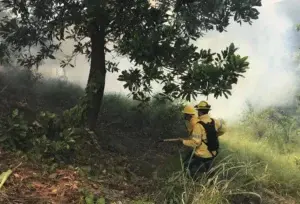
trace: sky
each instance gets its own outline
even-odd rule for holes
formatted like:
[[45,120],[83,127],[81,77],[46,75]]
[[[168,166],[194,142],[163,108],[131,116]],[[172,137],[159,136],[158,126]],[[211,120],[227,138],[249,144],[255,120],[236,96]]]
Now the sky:
[[[297,36],[300,37],[295,30],[295,24],[300,22],[300,20],[297,14],[300,13],[300,0],[262,0],[263,6],[258,10],[261,12],[258,20],[254,21],[252,25],[232,23],[224,33],[214,32],[209,32],[202,38],[198,40],[196,44],[201,48],[209,48],[217,52],[229,45],[232,41],[239,49],[239,54],[243,56],[249,56],[250,68],[245,75],[245,78],[241,78],[233,88],[232,95],[229,99],[222,98],[214,99],[213,96],[209,96],[208,101],[212,106],[212,115],[229,120],[233,120],[237,119],[245,108],[247,101],[259,108],[263,108],[274,105],[283,105],[293,101],[293,97],[296,93],[297,83],[297,79],[295,73],[296,66],[292,57],[296,49],[294,45],[297,44]],[[88,78],[89,64],[84,56],[78,56],[76,59],[76,68],[66,68],[66,75],[68,80],[85,87]],[[116,79],[118,75],[114,74],[108,73],[105,92],[112,92],[125,94],[129,93],[123,89],[123,84]],[[48,60],[40,69],[44,75],[54,77],[59,75],[59,63]],[[131,68],[131,65],[126,58],[119,59],[121,69]],[[64,53],[70,53],[72,49],[72,42],[70,41],[64,44]],[[204,97],[198,97],[198,101],[207,99]],[[107,59],[114,58],[108,54]]]

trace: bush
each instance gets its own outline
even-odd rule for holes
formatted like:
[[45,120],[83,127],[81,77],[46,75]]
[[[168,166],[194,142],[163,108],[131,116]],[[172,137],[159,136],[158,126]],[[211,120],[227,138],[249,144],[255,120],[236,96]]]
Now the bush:
[[182,136],[186,134],[184,123],[181,111],[183,106],[179,103],[165,103],[161,104],[162,102],[156,99],[152,100],[150,104],[142,109],[138,107],[138,103],[126,97],[121,95],[108,94],[104,96],[102,108],[100,115],[100,123],[105,124],[107,129],[108,125],[114,128],[129,132],[133,132],[137,131],[141,133],[140,135],[144,135],[151,138],[156,139],[162,137],[166,138]]
[[38,81],[38,82],[35,87],[34,92],[40,103],[42,108],[53,111],[57,113],[70,108],[77,104],[79,102],[79,98],[83,96],[84,94],[84,90],[78,85],[73,84],[67,81],[65,81],[58,79],[46,79]]
[[244,129],[257,137],[256,139],[266,140],[271,146],[288,153],[292,149],[300,144],[300,140],[298,138],[299,129],[300,121],[297,117],[297,115],[292,115],[284,110],[284,107],[270,107],[266,109],[262,110],[255,110],[250,107],[245,113],[241,125]]
[[58,79],[45,79],[39,74],[26,69],[14,68],[5,68],[3,72],[0,72],[0,76],[1,104],[6,106],[8,105],[12,106],[14,103],[19,102],[26,103],[30,107],[34,109],[45,110],[53,112],[58,113],[62,112],[64,110],[72,107],[78,103],[80,97],[84,95],[84,90],[80,86]]
[[15,109],[12,114],[5,121],[1,121],[0,134],[1,135],[0,140],[3,147],[9,150],[15,150],[26,152],[32,156],[36,159],[41,159],[41,158],[57,162],[62,161],[66,161],[67,158],[72,158],[71,155],[75,149],[76,145],[76,140],[79,136],[75,134],[73,128],[63,129],[61,128],[58,120],[55,114],[48,112],[42,112],[36,115],[36,119],[31,121],[27,121],[24,117],[24,112],[22,112],[17,109]]

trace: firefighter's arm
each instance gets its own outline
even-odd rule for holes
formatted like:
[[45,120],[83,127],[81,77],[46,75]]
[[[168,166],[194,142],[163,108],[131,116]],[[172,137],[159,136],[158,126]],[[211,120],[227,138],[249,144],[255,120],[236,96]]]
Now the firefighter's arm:
[[183,144],[186,146],[192,147],[194,148],[200,145],[201,145],[202,141],[201,139],[202,137],[202,130],[200,125],[199,124],[195,124],[197,125],[194,125],[190,138],[186,139],[182,139]]
[[219,136],[223,135],[226,131],[226,125],[224,120],[222,119],[217,119],[219,120],[215,120],[217,133],[217,136]]

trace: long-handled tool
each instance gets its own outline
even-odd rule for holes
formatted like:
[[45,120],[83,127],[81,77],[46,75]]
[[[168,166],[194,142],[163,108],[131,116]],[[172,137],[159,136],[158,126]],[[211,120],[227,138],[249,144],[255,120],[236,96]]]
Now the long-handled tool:
[[181,139],[179,138],[174,138],[170,139],[162,139],[157,142],[174,142],[181,141]]

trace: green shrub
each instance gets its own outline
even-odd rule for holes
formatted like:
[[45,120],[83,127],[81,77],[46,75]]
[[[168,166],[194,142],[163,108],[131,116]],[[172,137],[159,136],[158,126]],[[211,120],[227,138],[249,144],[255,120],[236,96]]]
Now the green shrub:
[[43,79],[45,80],[40,80],[36,85],[34,90],[35,94],[39,101],[42,105],[42,107],[52,111],[59,112],[63,110],[71,108],[79,102],[79,98],[84,95],[84,89],[82,88],[78,85],[73,84],[67,81],[65,81],[58,79]]
[[142,135],[147,135],[147,137],[154,138],[164,137],[165,138],[184,136],[186,135],[184,121],[181,111],[183,106],[179,103],[161,103],[161,101],[154,99],[146,106],[142,109],[138,108],[138,103],[126,97],[121,95],[108,94],[105,95],[99,120],[102,124],[108,125],[114,128],[119,129],[122,131],[131,132],[138,132]]
[[42,158],[53,161],[65,161],[75,149],[76,140],[79,136],[75,134],[73,128],[63,129],[61,128],[58,120],[55,114],[48,112],[42,112],[39,114],[37,114],[36,120],[32,121],[27,121],[24,117],[24,113],[16,109],[5,121],[1,121],[0,134],[1,135],[0,140],[3,147],[9,150],[19,150],[28,153],[38,159]]
[[297,115],[293,115],[284,111],[284,108],[276,107],[270,107],[263,110],[255,110],[250,107],[245,113],[242,121],[241,125],[244,129],[257,137],[257,139],[266,140],[273,147],[284,151],[285,152],[290,152],[292,148],[293,148],[300,144],[300,141],[298,137],[300,121]]

